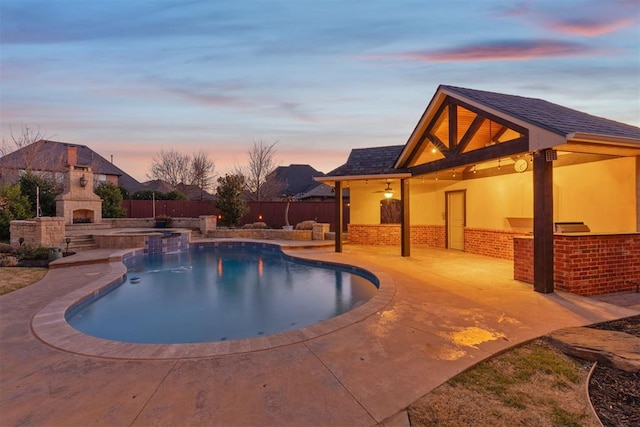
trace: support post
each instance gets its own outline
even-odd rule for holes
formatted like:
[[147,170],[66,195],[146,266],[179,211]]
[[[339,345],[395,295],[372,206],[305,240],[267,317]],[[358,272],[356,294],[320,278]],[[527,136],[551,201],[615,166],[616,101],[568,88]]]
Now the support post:
[[335,184],[335,252],[340,253],[342,252],[342,245],[343,209],[342,186],[341,181],[336,181]]
[[400,188],[401,198],[401,256],[406,257],[410,257],[410,202],[409,179],[401,179],[400,183],[401,189]]
[[553,176],[552,149],[546,149],[534,153],[533,168],[533,178],[534,226],[533,230],[534,236],[534,290],[543,293],[554,293],[554,262],[553,239],[554,235],[553,220]]

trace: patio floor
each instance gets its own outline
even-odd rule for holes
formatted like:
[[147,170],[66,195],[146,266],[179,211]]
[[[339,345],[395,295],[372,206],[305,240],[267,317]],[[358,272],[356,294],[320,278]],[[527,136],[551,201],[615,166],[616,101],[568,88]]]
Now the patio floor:
[[412,247],[412,257],[401,258],[397,247],[346,246],[340,255],[325,247],[289,250],[296,256],[357,265],[383,276],[392,292],[387,305],[361,320],[311,338],[256,351],[244,351],[214,356],[167,358],[148,360],[87,356],[57,349],[36,338],[31,328],[31,318],[51,302],[94,281],[123,270],[119,261],[103,262],[114,250],[96,250],[79,254],[83,265],[51,269],[41,282],[0,297],[0,424],[10,426],[126,425],[130,426],[223,425],[320,425],[370,426],[385,421],[389,425],[408,423],[401,411],[420,397],[458,373],[497,352],[563,327],[585,325],[640,314],[640,293],[589,298],[563,293],[543,295],[533,291],[531,285],[512,280],[512,262],[453,251]]

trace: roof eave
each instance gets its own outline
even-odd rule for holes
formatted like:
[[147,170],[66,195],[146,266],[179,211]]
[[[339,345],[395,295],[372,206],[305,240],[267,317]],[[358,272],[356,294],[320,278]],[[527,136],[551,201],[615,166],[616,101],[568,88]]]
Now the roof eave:
[[379,174],[359,175],[337,176],[332,176],[314,177],[314,180],[325,184],[332,183],[339,181],[355,181],[362,180],[385,179],[404,179],[413,177],[411,173],[392,173],[388,174]]
[[580,142],[613,145],[622,145],[637,148],[640,144],[640,138],[623,137],[599,134],[595,134],[582,132],[573,132],[566,135],[567,142]]

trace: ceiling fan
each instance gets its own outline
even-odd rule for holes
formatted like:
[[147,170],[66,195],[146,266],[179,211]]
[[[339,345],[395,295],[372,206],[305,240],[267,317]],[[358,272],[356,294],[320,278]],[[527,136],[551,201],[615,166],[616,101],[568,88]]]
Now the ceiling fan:
[[386,181],[386,186],[384,190],[375,191],[372,193],[383,193],[385,198],[389,199],[393,197],[394,193],[394,191],[390,186],[390,182],[388,181]]

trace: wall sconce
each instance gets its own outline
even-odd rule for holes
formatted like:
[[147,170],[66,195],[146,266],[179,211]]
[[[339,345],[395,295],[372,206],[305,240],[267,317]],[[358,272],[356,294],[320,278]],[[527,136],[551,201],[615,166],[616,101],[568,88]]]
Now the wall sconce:
[[261,221],[262,221],[263,217],[261,214],[259,215],[258,216],[258,220]]
[[393,191],[390,186],[389,182],[386,183],[386,187],[384,190],[384,197],[388,199],[392,198],[394,194]]
[[79,182],[81,187],[86,187],[87,184],[87,180],[84,174],[80,177],[80,178]]

